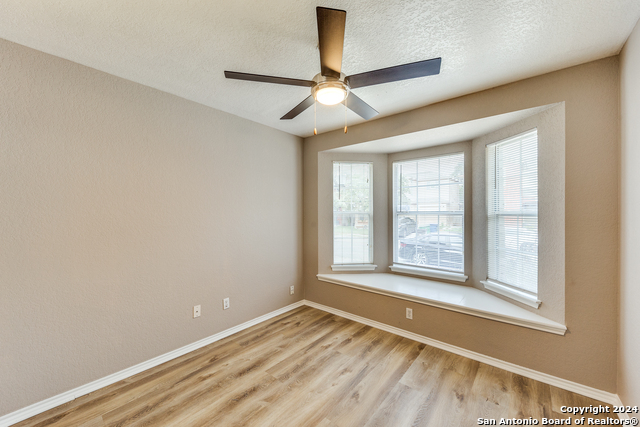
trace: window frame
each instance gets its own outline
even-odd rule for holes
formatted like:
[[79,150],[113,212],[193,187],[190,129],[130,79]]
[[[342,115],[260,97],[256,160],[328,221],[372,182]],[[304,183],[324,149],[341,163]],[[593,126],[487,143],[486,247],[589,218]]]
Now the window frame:
[[[373,161],[364,161],[332,160],[331,166],[332,176],[332,198],[331,209],[332,231],[331,258],[332,262],[331,267],[333,271],[360,271],[373,270],[377,267],[374,263],[374,257],[373,226],[374,220],[373,197]],[[365,263],[336,263],[335,254],[335,215],[333,193],[333,172],[336,164],[346,164],[350,165],[357,164],[365,164],[369,165],[369,175],[368,179],[369,189],[369,212],[346,212],[349,214],[369,214],[369,262]]]
[[[541,303],[539,299],[540,290],[539,271],[539,250],[540,222],[539,218],[540,212],[540,151],[539,132],[536,126],[534,127],[491,143],[486,144],[484,152],[485,170],[485,196],[486,200],[484,220],[486,225],[486,241],[485,247],[487,259],[487,270],[486,279],[479,282],[487,289],[537,309]],[[521,210],[516,214],[512,213],[506,214],[493,214],[497,217],[504,216],[514,216],[531,218],[535,217],[537,225],[536,230],[537,247],[536,258],[536,293],[532,292],[512,284],[503,282],[495,278],[489,277],[489,270],[492,237],[490,235],[491,229],[490,225],[491,205],[490,176],[496,174],[496,170],[490,168],[489,155],[490,157],[490,147],[494,147],[502,144],[508,144],[535,132],[536,144],[536,212],[534,216],[531,211]],[[498,167],[494,160],[494,168]]]
[[[468,160],[464,149],[450,152],[396,160],[391,163],[391,175],[392,205],[390,211],[392,218],[391,242],[392,250],[392,264],[389,268],[395,272],[423,276],[432,278],[449,280],[463,282],[467,280],[466,267],[467,251],[472,249],[467,247],[465,222],[467,221],[467,211],[471,208],[468,204],[466,199],[467,173],[467,164]],[[398,255],[398,216],[402,214],[398,212],[399,196],[399,187],[398,164],[408,162],[417,162],[425,159],[444,158],[457,155],[462,156],[463,177],[462,182],[462,202],[463,208],[461,212],[454,214],[460,216],[461,220],[462,232],[461,236],[462,244],[462,270],[455,270],[432,266],[422,266],[400,262]],[[442,211],[435,212],[427,211],[419,213],[430,214],[438,214]]]

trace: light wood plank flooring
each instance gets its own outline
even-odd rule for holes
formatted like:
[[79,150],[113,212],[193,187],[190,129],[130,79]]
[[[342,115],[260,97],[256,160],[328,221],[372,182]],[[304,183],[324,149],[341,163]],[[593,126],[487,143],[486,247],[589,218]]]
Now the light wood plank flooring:
[[382,426],[478,426],[477,418],[568,418],[560,412],[560,405],[583,406],[605,404],[566,391],[309,307],[302,307],[159,366],[87,395],[15,425],[20,427],[49,426],[98,427],[113,426],[319,426],[325,427]]

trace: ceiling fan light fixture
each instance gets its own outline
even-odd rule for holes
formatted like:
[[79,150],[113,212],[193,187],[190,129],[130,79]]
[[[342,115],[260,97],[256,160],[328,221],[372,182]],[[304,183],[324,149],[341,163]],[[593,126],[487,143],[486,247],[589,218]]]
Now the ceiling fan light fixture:
[[[229,71],[225,71],[225,78],[294,86],[299,86],[311,88],[311,94],[283,116],[280,120],[292,120],[312,105],[316,106],[318,102],[327,105],[335,105],[343,101],[345,107],[345,119],[347,108],[367,121],[379,113],[355,94],[351,93],[352,89],[440,74],[441,57],[374,70],[347,76],[342,71],[342,63],[346,18],[346,11],[332,8],[316,7],[316,12],[318,35],[318,46],[321,70],[312,80],[306,80]],[[350,101],[345,102],[348,96]]]
[[324,105],[335,105],[345,100],[348,94],[347,88],[345,84],[339,81],[334,81],[332,82],[321,82],[314,87],[312,91],[314,98],[320,103]]

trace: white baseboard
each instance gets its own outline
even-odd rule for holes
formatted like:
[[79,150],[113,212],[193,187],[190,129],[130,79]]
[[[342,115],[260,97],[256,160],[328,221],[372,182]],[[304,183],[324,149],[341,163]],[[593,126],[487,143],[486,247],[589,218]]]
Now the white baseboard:
[[324,311],[410,339],[474,360],[532,379],[613,405],[621,405],[619,397],[615,394],[597,389],[574,382],[501,360],[433,339],[382,323],[310,301],[304,300],[305,305]]
[[127,378],[193,351],[215,342],[260,323],[304,305],[304,299],[297,302],[266,314],[193,343],[133,366],[63,393],[57,395],[0,417],[0,427],[7,427],[87,394]]
[[[598,400],[616,406],[623,406],[618,395],[600,390],[504,361],[439,341],[395,327],[307,300],[302,300],[193,343],[126,369],[13,412],[0,417],[0,427],[7,427],[99,389],[105,387],[193,351],[301,306],[305,305],[361,323],[441,349],[474,360],[560,388]],[[619,414],[620,418],[628,418],[628,414]]]
[[[618,395],[616,395],[616,402],[611,404],[614,406],[625,406],[624,404]],[[630,419],[630,415],[627,413],[618,413],[620,419]]]

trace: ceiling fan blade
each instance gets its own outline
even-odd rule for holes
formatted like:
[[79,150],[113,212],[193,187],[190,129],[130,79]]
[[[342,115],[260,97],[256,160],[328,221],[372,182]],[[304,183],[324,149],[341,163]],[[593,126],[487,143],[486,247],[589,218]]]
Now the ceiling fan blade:
[[316,7],[318,32],[321,72],[321,76],[340,78],[343,51],[346,16],[347,11],[320,7]]
[[352,89],[362,87],[398,81],[415,78],[439,74],[441,65],[441,57],[397,66],[367,72],[353,75],[346,77],[345,81]]
[[280,120],[287,120],[295,118],[298,115],[308,108],[314,103],[314,99],[312,95],[308,97],[281,118]]
[[346,106],[354,112],[362,117],[366,120],[368,120],[374,117],[379,114],[378,112],[354,94],[351,91],[343,103],[346,103]]
[[269,76],[254,74],[235,72],[229,71],[225,71],[225,78],[260,82],[280,84],[289,85],[309,87],[313,86],[315,84],[313,81],[307,80],[295,79],[280,77]]

